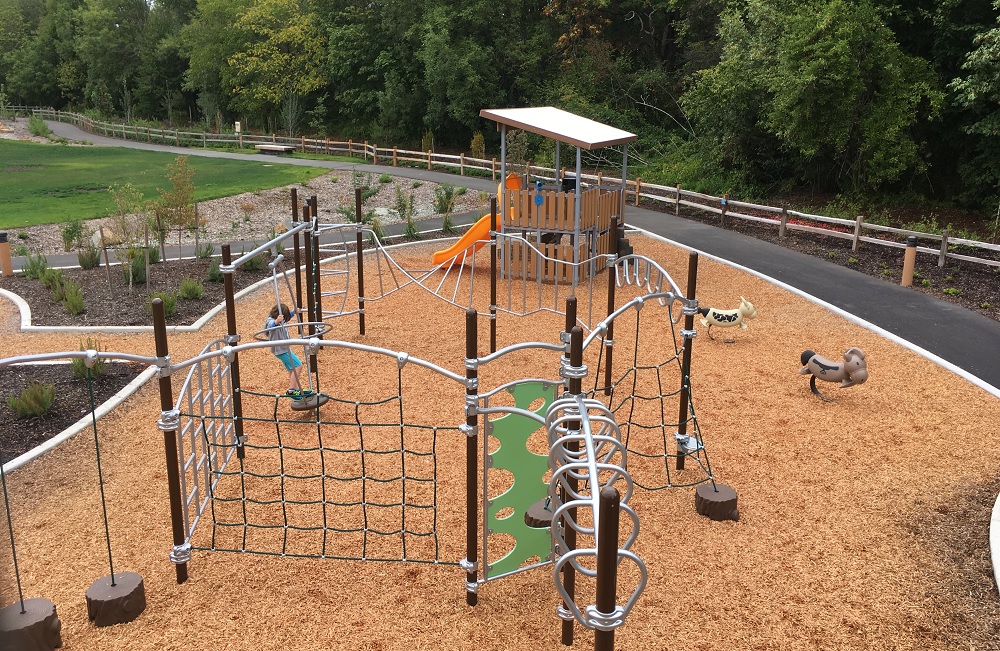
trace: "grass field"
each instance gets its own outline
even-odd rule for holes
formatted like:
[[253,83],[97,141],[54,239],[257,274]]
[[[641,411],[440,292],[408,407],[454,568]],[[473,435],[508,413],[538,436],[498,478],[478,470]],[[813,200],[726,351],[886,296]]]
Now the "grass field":
[[[105,216],[115,207],[108,189],[112,184],[132,182],[148,200],[159,197],[158,188],[169,188],[166,166],[177,158],[174,154],[105,147],[73,147],[0,140],[0,229],[21,228],[41,224],[60,222],[70,217],[87,219]],[[191,156],[188,167],[193,168],[196,199],[200,201],[307,181],[327,171],[323,168],[286,165],[269,161],[242,161]]]

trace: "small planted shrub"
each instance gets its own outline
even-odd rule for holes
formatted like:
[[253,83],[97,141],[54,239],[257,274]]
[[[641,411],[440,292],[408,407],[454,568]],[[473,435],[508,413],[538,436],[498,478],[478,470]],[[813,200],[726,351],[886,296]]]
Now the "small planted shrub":
[[932,282],[931,280],[925,278],[921,280],[921,286],[926,287],[927,287],[931,286]]
[[58,269],[46,268],[41,274],[39,279],[45,287],[54,292],[59,291],[65,280],[62,270]]
[[30,252],[27,246],[22,242],[18,242],[14,248],[13,255],[17,257],[21,257],[28,256]]
[[129,263],[123,263],[121,266],[123,281],[130,286],[134,284],[144,284],[146,281],[146,265],[144,257],[140,256],[135,258]]
[[982,309],[987,310],[991,308],[992,307],[991,303],[987,301],[982,301],[984,302],[981,302],[979,307]]
[[392,176],[387,173],[382,173],[379,177],[379,183],[383,184],[387,184],[392,182]]
[[963,291],[959,288],[950,287],[942,290],[944,294],[952,296],[960,296]]
[[422,186],[422,182],[420,181],[413,181],[411,185],[412,189],[416,189]]
[[850,257],[848,260],[848,263],[851,264],[856,264],[858,263],[858,259],[854,257]]
[[72,280],[67,280],[63,287],[62,305],[67,312],[73,315],[79,315],[85,311],[82,289],[80,285]]
[[202,259],[211,258],[215,251],[214,245],[210,243],[206,243],[208,244],[200,245],[196,250],[196,257]]
[[450,234],[454,232],[455,228],[451,214],[448,213],[443,216],[441,229],[444,234]]
[[376,239],[380,242],[385,242],[386,238],[385,230],[380,217],[374,215],[370,223],[370,227],[373,235],[370,238],[370,243],[374,245]]
[[257,272],[263,270],[266,265],[264,254],[259,254],[247,260],[243,265],[243,269],[253,272]]
[[[71,366],[74,377],[81,379],[86,379],[88,372],[85,359],[75,358],[71,360]],[[105,360],[98,358],[90,369],[91,377],[98,377],[104,375],[107,369]],[[102,349],[99,342],[93,341],[88,337],[85,345],[82,341],[79,346],[79,351],[93,350],[100,352],[107,349]]]
[[829,251],[826,256],[830,259],[836,259],[838,254],[834,251]]
[[154,292],[150,297],[146,305],[147,313],[152,315],[152,301],[157,298],[161,299],[163,305],[164,315],[166,318],[170,318],[176,314],[176,307],[177,295],[171,292]]
[[178,293],[180,298],[187,300],[199,300],[203,298],[205,294],[204,288],[201,282],[192,277],[186,277],[181,280]]
[[40,137],[47,137],[52,134],[51,130],[47,125],[43,119],[35,115],[31,115],[28,120],[28,125],[29,131],[33,136]]
[[446,183],[434,188],[435,199],[434,200],[434,208],[436,213],[443,214],[448,214],[452,212],[456,198],[456,189],[454,185]]
[[220,261],[216,259],[211,261],[208,272],[207,279],[211,282],[222,283],[224,280],[224,275],[220,268]]
[[32,382],[17,396],[12,395],[7,398],[8,407],[20,418],[25,419],[39,417],[48,412],[54,402],[55,394],[55,385]]
[[48,264],[46,258],[40,254],[34,255],[28,254],[24,263],[22,271],[25,277],[29,279],[40,279],[42,275],[48,268]]
[[78,262],[82,269],[93,269],[100,265],[100,251],[92,245],[88,245],[77,252]]
[[485,140],[481,131],[476,131],[473,135],[470,145],[470,152],[473,158],[485,159]]
[[65,251],[70,251],[81,243],[84,231],[83,222],[80,218],[71,217],[66,220],[60,229],[61,234]]

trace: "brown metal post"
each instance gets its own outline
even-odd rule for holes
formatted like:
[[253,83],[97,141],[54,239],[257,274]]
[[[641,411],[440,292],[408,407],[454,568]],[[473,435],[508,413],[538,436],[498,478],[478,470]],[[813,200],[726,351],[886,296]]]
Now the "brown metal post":
[[[570,335],[570,367],[578,368],[582,366],[583,360],[582,346],[583,338],[582,328],[576,325],[577,300],[574,295],[567,299],[566,327]],[[563,586],[570,600],[575,596],[575,571],[571,563],[566,563],[563,567]],[[564,619],[562,623],[561,643],[566,646],[572,645],[574,636],[574,619]],[[564,534],[567,549],[560,551],[564,554],[573,551],[576,547],[577,536],[574,528],[566,526]],[[582,377],[569,377],[568,393],[572,395],[582,395]],[[566,481],[568,489],[574,493],[578,491],[578,480],[568,474]],[[570,431],[579,431],[581,425],[580,421],[569,421],[566,428]],[[567,446],[571,453],[579,452],[579,442],[570,442]],[[567,518],[576,520],[576,508],[569,508],[567,512]],[[570,499],[565,493],[562,497],[564,502]]]
[[497,212],[497,199],[495,195],[490,199],[491,221],[491,230],[494,234],[491,238],[491,278],[490,319],[490,353],[495,352],[497,344],[497,240],[496,234],[499,230]]
[[[313,254],[313,262],[315,266],[314,278],[315,286],[315,321],[319,322],[323,320],[322,299],[322,282],[319,235],[315,234],[312,241],[314,249]],[[317,197],[314,195],[310,197],[311,215],[313,225],[318,224],[317,218],[318,214]],[[315,371],[315,355],[311,355],[312,370]],[[323,338],[322,333],[319,338]]]
[[[356,256],[358,272],[358,295],[359,317],[359,335],[365,335],[365,329],[364,282],[364,246],[362,232],[359,226],[356,233]],[[356,223],[360,225],[363,221],[362,214],[362,188],[355,188],[356,219]]]
[[[313,243],[314,237],[311,230],[307,230],[305,235],[304,252],[306,272],[307,319],[310,324],[308,328],[309,337],[315,334],[315,324],[317,320],[315,317],[315,302],[313,256],[314,247]],[[316,369],[316,364],[315,355],[309,355],[309,371],[313,373]]]
[[[236,451],[239,459],[243,459],[245,454],[244,438],[244,431],[239,361],[238,354],[234,352],[230,366],[231,384],[233,388],[233,400],[234,428],[237,446]],[[227,329],[225,340],[228,345],[235,345],[239,343],[239,336],[237,332],[233,277],[233,272],[224,272],[224,283]],[[222,262],[224,266],[232,264],[231,249],[229,244],[223,244],[222,249]]]
[[[614,320],[608,323],[605,337],[606,345],[605,384],[605,395],[610,396],[612,392],[612,372],[613,356]],[[616,286],[615,272],[616,264],[608,268],[607,311],[607,316],[611,316],[615,309],[616,298],[615,294]],[[611,218],[612,244],[612,252],[617,256],[619,252],[619,218],[616,216]]]
[[[597,533],[596,590],[596,610],[601,614],[609,616],[614,614],[616,607],[618,545],[620,524],[620,495],[613,486],[605,486],[600,493],[600,520]],[[595,629],[595,651],[614,651],[615,629],[605,630]]]
[[[689,399],[691,358],[694,328],[694,312],[685,315],[684,328],[684,348],[682,358],[682,374],[679,401],[678,434],[683,437],[687,434],[688,405]],[[695,299],[697,280],[698,254],[694,252],[690,252],[689,257],[687,292],[687,299]],[[686,452],[679,440],[678,444],[676,470],[683,470]]]
[[478,515],[478,414],[470,408],[473,401],[478,405],[478,367],[470,362],[478,358],[478,315],[475,309],[469,308],[466,313],[466,376],[468,383],[466,389],[466,432],[467,438],[466,453],[467,523],[466,584],[467,592],[466,599],[468,605],[475,606],[478,602],[478,539],[477,535]]
[[[296,315],[299,322],[305,321],[301,312],[302,306],[302,287],[300,250],[301,242],[300,234],[296,232],[293,236],[293,251],[295,286]],[[292,215],[293,226],[297,225],[298,221],[298,212],[299,208],[296,188],[291,188]]]
[[[185,542],[185,526],[183,516],[183,502],[180,483],[180,465],[177,441],[176,421],[172,423],[173,427],[167,430],[168,423],[161,419],[161,427],[163,433],[173,541],[174,548],[182,546]],[[155,350],[157,358],[164,359],[168,358],[168,347],[164,312],[162,300],[156,297],[152,302]],[[159,378],[159,386],[161,413],[165,416],[174,409],[174,404],[170,374],[161,374]],[[187,561],[175,564],[177,584],[181,584],[188,580]]]

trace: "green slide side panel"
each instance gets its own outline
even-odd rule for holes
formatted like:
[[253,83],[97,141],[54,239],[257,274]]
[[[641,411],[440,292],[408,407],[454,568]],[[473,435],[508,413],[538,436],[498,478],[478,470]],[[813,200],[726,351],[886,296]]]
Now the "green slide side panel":
[[[513,474],[513,486],[494,499],[487,510],[488,526],[495,533],[510,534],[515,540],[514,548],[502,558],[492,562],[485,570],[485,578],[494,578],[514,571],[534,555],[543,561],[551,552],[551,535],[549,529],[537,529],[525,525],[524,514],[531,505],[547,496],[548,484],[542,479],[548,470],[548,455],[535,454],[527,449],[527,441],[532,434],[545,426],[520,414],[509,414],[492,421],[492,436],[499,441],[499,448],[488,457],[493,469],[505,469]],[[540,398],[545,402],[533,413],[543,416],[554,399],[556,385],[542,382],[526,382],[509,389],[517,407],[528,411],[532,403]],[[496,516],[502,509],[512,509],[513,513],[501,519]]]

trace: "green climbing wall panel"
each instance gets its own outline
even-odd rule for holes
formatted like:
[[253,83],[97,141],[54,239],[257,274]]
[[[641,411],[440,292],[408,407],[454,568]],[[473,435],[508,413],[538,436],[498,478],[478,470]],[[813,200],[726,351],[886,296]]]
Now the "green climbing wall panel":
[[[530,436],[545,425],[519,414],[512,413],[491,421],[490,435],[499,441],[499,448],[488,456],[491,468],[508,470],[513,476],[513,485],[493,500],[486,510],[487,526],[494,533],[510,534],[515,540],[514,548],[500,559],[493,560],[486,556],[487,565],[484,571],[484,579],[492,579],[518,570],[526,560],[537,556],[543,563],[551,550],[551,535],[549,529],[532,528],[525,524],[524,514],[531,505],[547,496],[548,484],[543,480],[548,468],[548,455],[535,454],[527,449],[527,442]],[[508,389],[518,408],[528,410],[532,403],[541,398],[544,403],[533,412],[543,417],[554,399],[556,385],[542,382],[525,382]],[[513,509],[507,517],[498,518],[497,514],[506,509]]]

